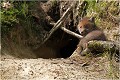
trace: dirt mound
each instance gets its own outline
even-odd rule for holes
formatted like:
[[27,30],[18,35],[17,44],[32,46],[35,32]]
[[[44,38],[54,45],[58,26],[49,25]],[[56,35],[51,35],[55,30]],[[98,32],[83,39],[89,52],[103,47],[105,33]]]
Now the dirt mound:
[[[96,80],[111,79],[109,75],[108,76],[108,71],[107,71],[109,67],[108,62],[105,58],[100,57],[91,59],[90,58],[80,57],[79,61],[78,59],[71,58],[65,59],[59,58],[61,59],[40,59],[42,58],[36,59],[3,59],[1,62],[1,67],[0,71],[1,79],[4,80],[22,80],[20,79],[27,80],[25,79],[30,80],[88,80],[88,79],[92,80]],[[89,62],[86,63],[86,60],[87,62],[89,58]]]

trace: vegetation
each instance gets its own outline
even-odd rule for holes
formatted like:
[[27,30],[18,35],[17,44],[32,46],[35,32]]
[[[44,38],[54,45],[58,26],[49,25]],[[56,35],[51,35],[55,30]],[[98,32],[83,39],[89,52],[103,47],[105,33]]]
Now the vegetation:
[[[14,1],[10,1],[10,4],[8,8],[3,6],[4,1],[3,1],[0,3],[2,7],[1,8],[0,12],[1,16],[1,35],[3,52],[1,53],[4,53],[4,48],[7,49],[7,48],[12,49],[9,47],[14,47],[12,45],[19,46],[18,50],[21,47],[26,47],[26,46],[32,49],[32,51],[34,47],[39,46],[39,45],[42,41],[43,37],[48,33],[51,28],[51,26],[47,24],[46,18],[46,14],[43,13],[45,13],[41,8],[38,1],[16,1],[12,0]],[[110,30],[118,29],[119,23],[119,2],[117,1],[102,1],[96,2],[95,0],[91,1],[90,0],[86,0],[86,5],[84,9],[80,9],[80,10],[78,15],[82,17],[87,16],[92,17],[90,16],[95,16],[96,20],[96,24],[102,29],[107,32],[106,35],[107,36],[109,40],[118,41],[119,39],[119,35],[118,31],[113,32]],[[110,63],[109,68],[110,66],[109,72],[111,72],[107,75],[117,78],[118,78],[118,74],[116,70],[118,67],[116,68],[113,62],[115,58],[114,55],[115,54],[111,53],[107,50],[108,52],[103,53],[109,58]],[[61,40],[64,38],[66,41],[66,36],[64,36],[65,35],[64,32],[62,36],[62,34],[59,33],[60,31],[58,33],[57,35],[54,36],[58,39],[52,40],[51,38],[52,44],[53,45],[58,45],[57,41]],[[52,2],[53,7],[54,5],[56,6],[57,2],[56,0],[53,0]],[[65,43],[61,41],[61,44],[67,44],[67,42]],[[58,34],[61,36],[62,37],[58,38],[59,37]],[[60,15],[56,16],[59,17]],[[52,9],[51,12],[53,11],[54,12]],[[112,35],[112,40],[111,38]],[[56,43],[53,42],[55,42],[56,40]],[[7,43],[10,43],[10,45],[9,44]],[[58,4],[57,6],[59,6]],[[49,45],[51,45],[50,43]],[[114,54],[112,55],[110,54]],[[115,75],[114,73],[115,71]],[[54,15],[53,16],[54,18]]]
[[[35,24],[32,12],[33,12],[33,6],[37,5],[36,4],[36,2],[34,1],[31,2],[27,1],[11,1],[10,3],[11,5],[9,9],[1,8],[1,12],[0,10],[1,15],[1,19],[2,27],[1,26],[2,30],[1,28],[2,32],[2,36],[10,34],[9,32],[18,25],[21,25],[25,30],[25,26],[27,29],[26,31],[32,28],[29,27],[31,26],[35,26],[37,24]],[[117,1],[113,1],[107,2],[101,1],[97,3],[95,2],[97,1],[89,1],[89,0],[87,1],[88,5],[86,11],[87,12],[86,16],[96,16],[96,22],[98,25],[102,25],[103,29],[104,27],[104,25],[100,23],[106,20],[105,25],[107,24],[109,26],[105,26],[105,28],[111,28],[114,24],[114,27],[116,23],[114,22],[113,21],[108,15],[109,14],[114,15],[112,16],[118,17],[119,15],[118,16],[119,12],[119,6],[118,8],[119,3]],[[57,1],[53,1],[53,4],[57,3],[55,2]],[[1,5],[3,3],[2,1]],[[33,28],[35,27],[31,27]],[[29,33],[28,34],[29,36]]]
[[14,1],[9,3],[12,4],[9,6],[11,7],[7,9],[3,8],[2,8],[0,12],[1,14],[1,21],[2,25],[1,29],[2,37],[3,38],[7,36],[9,37],[6,37],[10,39],[8,40],[11,40],[16,43],[19,44],[24,44],[32,42],[34,42],[33,39],[33,37],[36,37],[34,36],[40,34],[40,29],[38,29],[42,27],[35,27],[40,25],[36,24],[35,20],[32,13],[34,12],[34,9],[33,9],[36,4],[36,2],[35,1],[29,2],[31,1]]

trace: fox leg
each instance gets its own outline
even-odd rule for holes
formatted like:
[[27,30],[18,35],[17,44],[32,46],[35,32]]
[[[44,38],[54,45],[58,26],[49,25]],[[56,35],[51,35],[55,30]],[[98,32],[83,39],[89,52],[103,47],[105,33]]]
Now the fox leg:
[[81,39],[78,45],[77,46],[76,52],[80,54],[82,56],[84,56],[89,52],[91,51],[88,49],[88,41],[84,39]]

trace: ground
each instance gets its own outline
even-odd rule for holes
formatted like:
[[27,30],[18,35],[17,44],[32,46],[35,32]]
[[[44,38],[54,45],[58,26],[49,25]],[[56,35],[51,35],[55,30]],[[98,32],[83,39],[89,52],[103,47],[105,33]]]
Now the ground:
[[[57,13],[55,12],[60,10],[53,6],[52,8],[49,2],[48,3],[48,8],[46,4],[47,3],[42,3],[46,5],[46,6],[43,5],[40,9],[40,10],[35,8],[32,6],[33,9],[32,16],[35,17],[35,24],[37,25],[32,26],[34,22],[30,22],[31,18],[27,18],[32,15],[27,16],[27,8],[29,9],[27,4],[25,3],[21,3],[21,8],[19,9],[15,9],[15,13],[14,11],[10,10],[10,13],[8,10],[9,15],[4,14],[0,14],[6,18],[2,20],[5,24],[2,28],[3,30],[5,25],[6,28],[6,24],[7,20],[8,22],[12,20],[13,18],[16,22],[17,17],[14,16],[24,15],[27,17],[19,16],[24,18],[22,19],[24,20],[20,19],[20,23],[25,26],[21,26],[17,25],[17,27],[10,32],[10,39],[6,36],[1,41],[5,43],[2,47],[2,52],[1,50],[1,45],[0,47],[0,52],[5,55],[0,56],[0,80],[111,80],[109,79],[115,80],[119,79],[119,73],[120,69],[119,67],[119,63],[115,62],[112,65],[112,61],[108,60],[108,56],[90,57],[82,57],[78,55],[73,56],[65,59],[61,58],[51,59],[45,59],[36,57],[30,50],[26,50],[26,47],[22,47],[14,46],[11,41],[11,44],[10,41],[15,38],[17,39],[15,40],[19,43],[20,39],[25,44],[30,42],[36,46],[38,42],[39,43],[42,36],[41,34],[44,33],[42,23],[38,28],[39,22],[40,21],[45,22],[43,18],[47,18],[52,17],[55,22],[59,19],[60,15],[59,12],[56,14]],[[97,7],[98,5],[97,9],[96,6],[90,9],[93,11],[97,12],[98,20],[97,18],[96,23],[100,23],[97,25],[104,30],[106,37],[107,35],[108,40],[117,41],[119,42],[119,22],[117,25],[114,21],[114,16],[110,18],[110,15],[107,15],[109,11],[113,15],[119,15],[119,8],[117,8],[117,5],[119,5],[119,1],[115,4],[111,2],[110,1],[111,7],[107,6],[110,4],[102,3],[102,5],[100,1],[101,9],[96,2]],[[66,19],[64,24],[70,23],[72,22],[70,18]],[[28,33],[29,35],[28,39],[26,39],[25,33]],[[69,2],[68,5],[63,0],[63,6],[64,4],[69,7]],[[49,53],[47,51],[45,56],[49,57],[46,54],[47,54],[51,54],[49,50]],[[50,15],[47,15],[47,11],[48,13],[50,9],[51,13]],[[22,10],[24,11],[17,12],[16,11],[18,10]],[[45,24],[47,30],[48,29],[50,28],[46,25]],[[24,34],[24,29],[26,26],[26,31]],[[40,33],[35,33],[37,29]],[[31,33],[33,28],[34,28],[33,33]],[[2,35],[6,33],[4,31]],[[56,10],[51,10],[51,9],[55,9]],[[44,13],[43,9],[44,10],[46,11]],[[62,2],[60,5],[62,6]],[[23,7],[26,5],[27,7]],[[4,13],[4,11],[0,13]],[[89,13],[91,14],[91,10]],[[73,15],[73,17],[77,17],[75,16]],[[50,23],[49,21],[48,19],[48,23]],[[43,52],[40,54],[44,54]],[[59,15],[59,16],[55,16],[56,15],[58,15]],[[89,7],[88,10],[90,10]],[[5,29],[8,30],[8,28]],[[106,6],[102,6],[103,5],[104,5]],[[26,13],[24,10],[25,9]],[[107,9],[109,10],[104,10]],[[92,15],[87,15],[90,16]],[[113,20],[110,19],[112,18]],[[37,51],[40,52],[42,51]]]
[[64,58],[52,59],[44,59],[40,58],[36,59],[10,59],[2,58],[0,62],[1,62],[1,68],[0,70],[1,80],[98,80],[109,79],[109,76],[107,76],[107,67],[110,67],[105,65],[106,64],[108,64],[108,61],[106,61],[105,57],[90,58],[80,57],[78,58],[80,59],[74,58],[76,57],[72,58],[62,59]]

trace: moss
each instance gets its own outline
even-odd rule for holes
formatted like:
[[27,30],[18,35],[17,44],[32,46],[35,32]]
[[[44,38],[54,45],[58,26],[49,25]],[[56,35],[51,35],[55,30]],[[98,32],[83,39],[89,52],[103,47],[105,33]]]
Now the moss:
[[[14,6],[12,7],[11,8],[7,10],[3,8],[2,7],[0,12],[1,14],[1,24],[2,22],[1,30],[2,38],[8,37],[7,38],[11,41],[12,41],[17,44],[19,45],[21,44],[29,46],[32,46],[38,43],[39,42],[41,42],[42,37],[45,32],[44,32],[43,28],[45,21],[44,22],[45,17],[43,13],[38,10],[37,5],[38,7],[38,3],[35,1],[10,1],[10,3]],[[34,14],[36,14],[40,17],[40,21],[44,21],[40,23],[42,24],[38,24],[36,20],[35,22]]]

